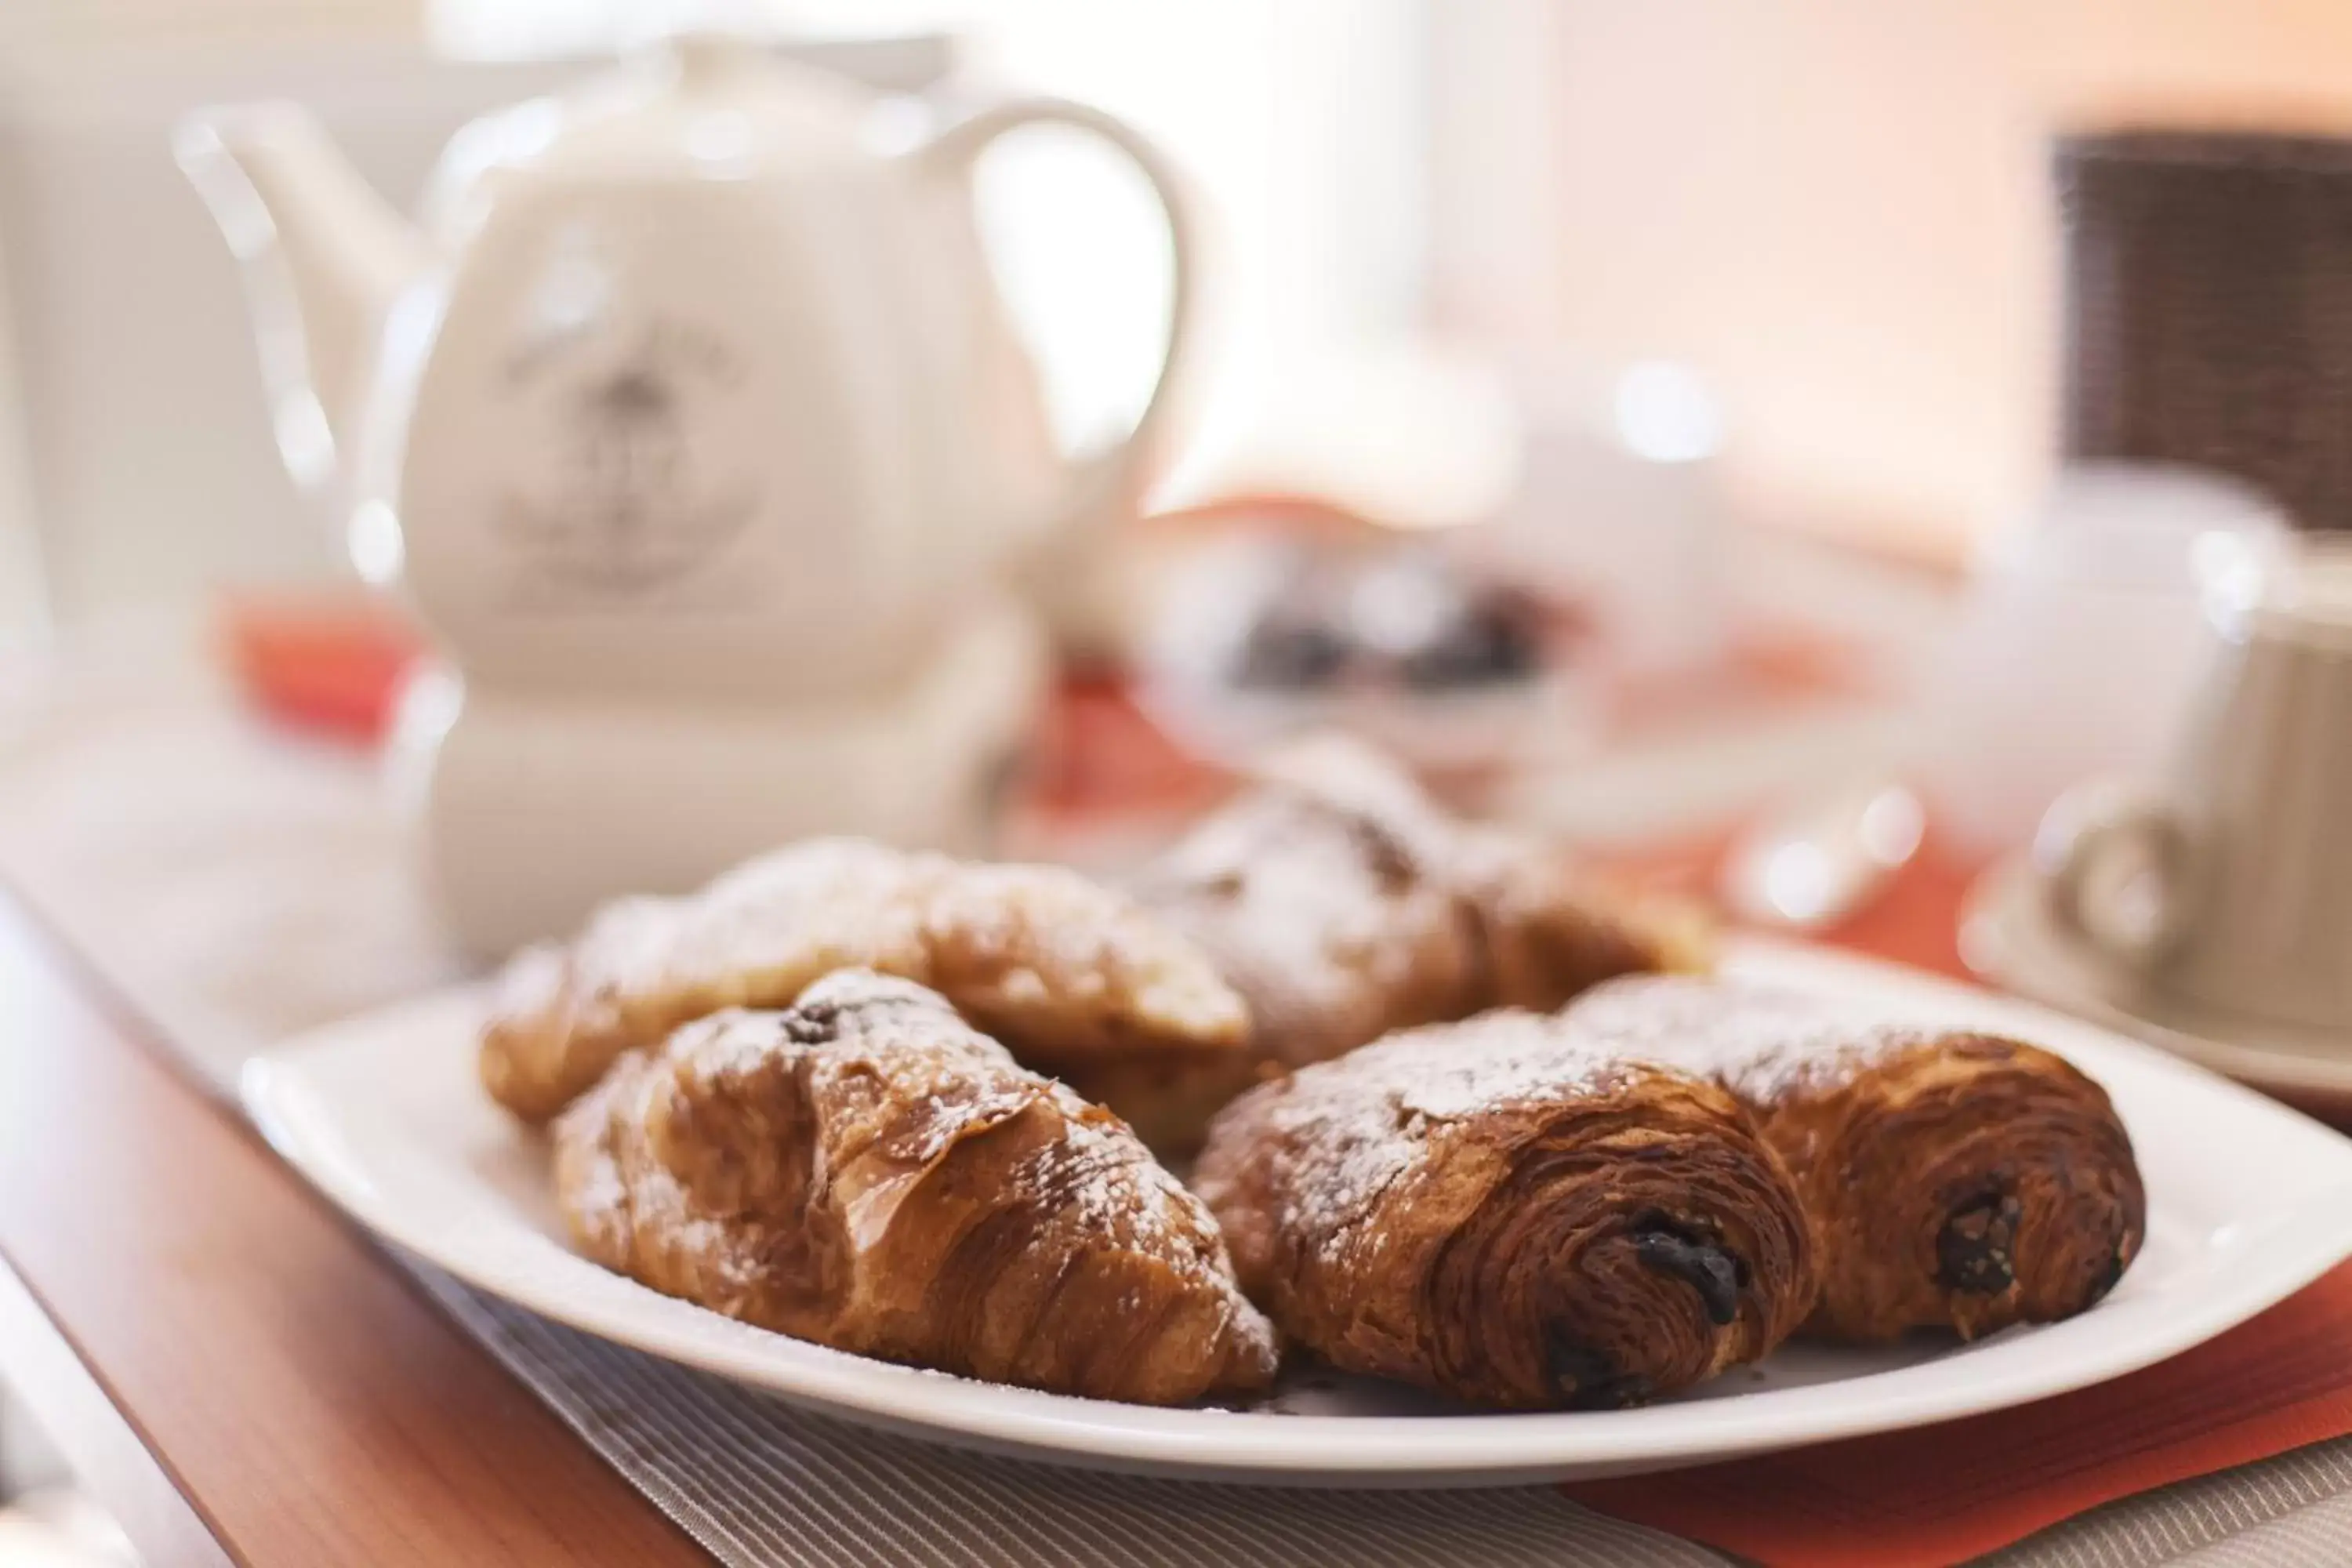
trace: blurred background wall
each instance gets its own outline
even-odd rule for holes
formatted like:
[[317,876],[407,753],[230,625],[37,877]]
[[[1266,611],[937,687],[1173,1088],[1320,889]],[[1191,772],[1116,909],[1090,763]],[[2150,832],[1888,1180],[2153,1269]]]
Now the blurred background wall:
[[1728,0],[1458,0],[1434,7],[1431,317],[1444,327],[1486,342],[1606,356],[1665,353],[1714,374],[1738,422],[1733,454],[1760,508],[1840,533],[1945,555],[2021,507],[2046,470],[2053,418],[2055,232],[2042,138],[2048,126],[2127,102],[2247,121],[2347,122],[2352,110],[2330,109],[2352,64],[2352,8],[2335,0],[1778,0],[1766,6]]
[[0,635],[37,624],[47,609],[65,618],[177,601],[211,582],[313,574],[333,568],[338,552],[278,465],[260,394],[236,268],[171,157],[171,128],[195,103],[289,93],[317,100],[359,143],[357,156],[403,200],[419,184],[442,136],[502,95],[499,82],[473,85],[428,58],[415,0],[9,0],[0,5]]
[[[1684,359],[1713,378],[1730,415],[1732,471],[1750,510],[1835,536],[1946,560],[2023,505],[2044,473],[2052,433],[2054,248],[2042,131],[2118,99],[2200,104],[2227,118],[2330,121],[2329,87],[2352,68],[2352,8],[2333,0],[1193,0],[1182,5],[1052,0],[785,0],[652,5],[613,0],[7,0],[0,18],[0,626],[24,622],[42,575],[68,608],[181,593],[207,577],[311,573],[333,558],[331,538],[276,471],[233,273],[162,143],[172,120],[193,101],[286,91],[334,108],[362,162],[404,200],[452,124],[669,20],[764,16],[812,35],[952,31],[980,74],[1097,100],[1171,145],[1217,213],[1216,347],[1194,401],[1195,450],[1174,492],[1283,469],[1278,454],[1344,425],[1357,440],[1323,468],[1445,467],[1510,400],[1460,366],[1499,367],[1506,393],[1637,356]],[[1048,191],[1006,197],[1034,275],[1009,290],[1036,300],[1057,418],[1081,435],[1130,412],[1156,349],[1134,291],[1165,288],[1156,237]]]

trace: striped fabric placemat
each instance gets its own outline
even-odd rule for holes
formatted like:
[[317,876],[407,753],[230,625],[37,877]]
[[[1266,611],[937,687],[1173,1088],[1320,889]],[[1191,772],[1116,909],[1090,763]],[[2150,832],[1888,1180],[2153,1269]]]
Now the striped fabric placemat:
[[1707,1548],[1580,1508],[1548,1486],[1482,1490],[1363,1492],[1196,1483],[1081,1471],[983,1455],[876,1431],[796,1408],[759,1392],[572,1331],[483,1295],[423,1265],[411,1267],[456,1317],[671,1517],[731,1568],[829,1568],[852,1563],[885,1568],[1003,1568],[1015,1564],[1126,1565],[1129,1568],[1254,1568],[1260,1564],[1535,1568],[1571,1563],[1603,1568],[1722,1568],[1733,1560]]

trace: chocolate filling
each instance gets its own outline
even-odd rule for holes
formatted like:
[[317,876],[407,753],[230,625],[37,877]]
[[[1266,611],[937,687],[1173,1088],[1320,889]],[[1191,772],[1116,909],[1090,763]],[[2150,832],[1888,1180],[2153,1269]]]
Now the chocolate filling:
[[1979,1197],[1953,1212],[1937,1237],[1938,1280],[1951,1290],[1991,1296],[2008,1289],[2015,1280],[2013,1248],[2021,1206],[2014,1194],[1996,1194]]
[[2122,1244],[2118,1243],[2111,1252],[2110,1257],[2099,1279],[2095,1281],[2084,1304],[2088,1306],[2104,1299],[2119,1281],[2127,1265]]
[[1600,1410],[1622,1408],[1645,1400],[1653,1390],[1649,1380],[1642,1375],[1620,1373],[1610,1358],[1601,1352],[1555,1334],[1548,1345],[1549,1367],[1561,1392],[1567,1395],[1566,1407],[1572,1410]]
[[1697,1291],[1710,1321],[1717,1326],[1729,1325],[1738,1316],[1739,1293],[1748,1275],[1743,1261],[1723,1247],[1656,1218],[1640,1221],[1631,1235],[1636,1255],[1644,1265],[1684,1280]]

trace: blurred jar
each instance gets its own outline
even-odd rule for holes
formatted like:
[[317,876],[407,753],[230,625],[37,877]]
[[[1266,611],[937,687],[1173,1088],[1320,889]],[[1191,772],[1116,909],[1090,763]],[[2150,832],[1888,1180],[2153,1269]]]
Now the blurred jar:
[[2066,311],[2063,435],[2065,452],[2077,458],[2191,462],[2239,477],[2278,500],[2304,528],[2352,530],[2352,451],[2340,434],[2352,420],[2352,139],[2142,125],[2084,132],[2060,139],[2053,157],[2063,230]]
[[1612,666],[1632,676],[1675,674],[1708,667],[1722,656],[1728,616],[1722,563],[1731,509],[1724,471],[1725,413],[1711,386],[1691,367],[1661,359],[1605,368],[1557,363],[1523,370],[1515,382],[1523,437],[1519,487],[1478,547],[1497,572],[1552,597],[1586,603],[1600,624]]
[[2210,645],[2202,624],[2206,595],[2242,587],[2286,550],[2293,531],[2285,514],[2248,485],[2200,470],[2154,464],[2090,462],[2063,468],[2040,506],[2016,527],[1995,538],[1979,561],[1967,611],[1928,685],[1923,771],[1938,822],[1960,845],[1987,853],[2028,842],[2047,806],[2068,786],[2094,775],[2144,775],[2158,767],[2180,730]]

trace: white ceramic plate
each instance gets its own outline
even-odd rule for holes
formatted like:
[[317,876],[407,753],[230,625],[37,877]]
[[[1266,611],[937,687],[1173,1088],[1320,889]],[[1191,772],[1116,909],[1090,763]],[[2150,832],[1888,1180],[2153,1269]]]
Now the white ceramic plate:
[[2107,1086],[2135,1138],[2151,1197],[2147,1245],[2116,1292],[2083,1318],[1961,1345],[1928,1338],[1874,1352],[1795,1346],[1670,1403],[1616,1413],[1475,1415],[1387,1386],[1306,1373],[1257,1410],[1153,1409],[1001,1387],[842,1354],[746,1326],[619,1279],[567,1249],[552,1208],[541,1142],[512,1125],[476,1087],[472,1039],[478,999],[452,994],[325,1030],[248,1067],[244,1095],[260,1127],[292,1163],[364,1225],[475,1285],[571,1326],[846,1416],[961,1445],[1096,1467],[1216,1479],[1361,1486],[1495,1484],[1662,1468],[1945,1419],[2037,1399],[2135,1370],[2195,1345],[2278,1301],[2352,1252],[2352,1142],[2273,1102],[2144,1046],[2023,1004],[1996,1000],[1905,970],[1810,949],[1757,943],[1734,949],[1729,969],[1797,986],[1863,994],[2029,1037],[2062,1051]]

